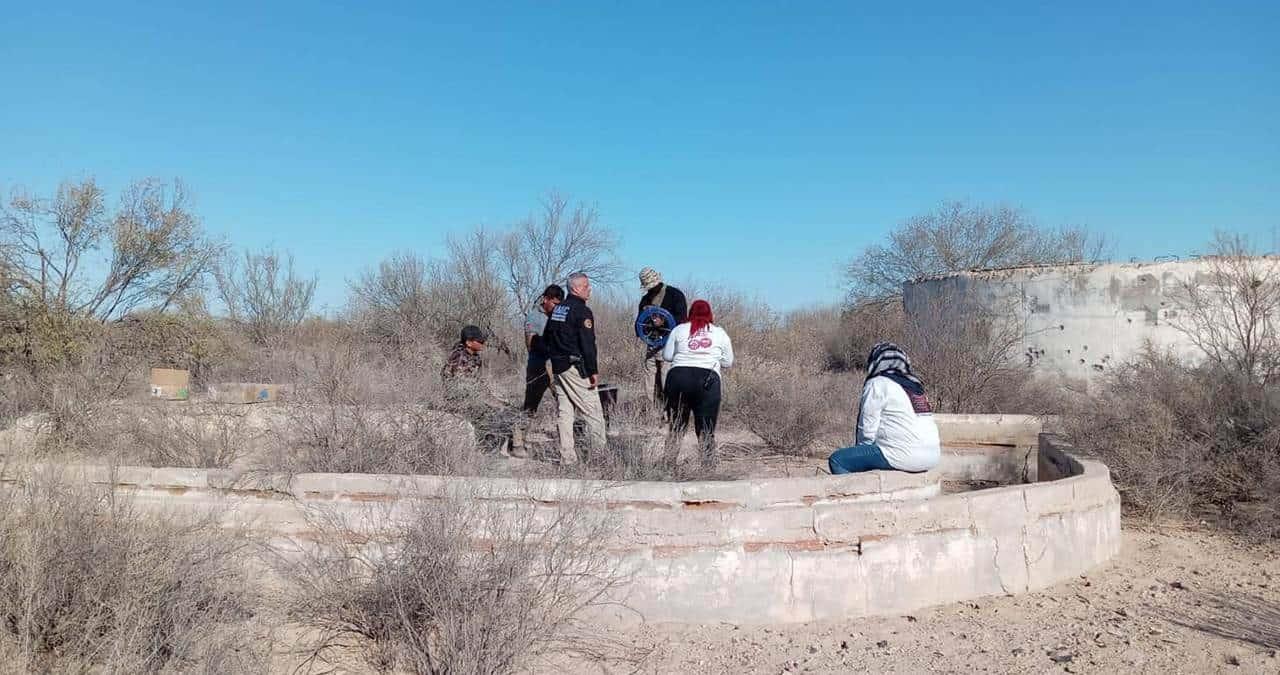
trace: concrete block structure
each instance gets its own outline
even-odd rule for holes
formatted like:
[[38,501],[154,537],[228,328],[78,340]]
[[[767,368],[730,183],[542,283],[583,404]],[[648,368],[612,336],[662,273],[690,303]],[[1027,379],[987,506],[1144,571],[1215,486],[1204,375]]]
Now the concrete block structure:
[[[62,469],[131,496],[137,508],[170,512],[216,510],[227,524],[252,528],[287,551],[313,533],[308,513],[320,508],[339,512],[372,536],[388,536],[397,520],[411,517],[416,501],[461,495],[523,515],[549,520],[566,504],[609,523],[607,549],[628,576],[617,620],[755,623],[785,623],[904,612],[942,603],[1039,589],[1093,570],[1119,552],[1121,504],[1104,465],[1076,458],[1055,436],[1034,433],[1039,422],[1027,416],[938,416],[944,438],[963,438],[979,447],[949,450],[940,469],[922,474],[891,472],[682,483],[337,474],[267,475],[181,468],[73,466]],[[964,478],[996,481],[1004,486],[944,495],[942,485],[952,470]],[[3,481],[21,480],[19,469],[9,466]],[[478,544],[489,535],[476,532]]]
[[[1034,373],[1086,383],[1139,352],[1147,342],[1193,360],[1200,355],[1185,331],[1180,330],[1186,287],[1206,287],[1214,293],[1227,292],[1218,288],[1211,258],[1184,261],[1059,265],[968,271],[918,279],[904,284],[904,309],[909,317],[926,325],[937,321],[954,320],[955,312],[985,312],[1002,320],[1012,319],[1023,336],[1018,355]],[[1259,269],[1275,270],[1280,258],[1264,257],[1253,259]]]

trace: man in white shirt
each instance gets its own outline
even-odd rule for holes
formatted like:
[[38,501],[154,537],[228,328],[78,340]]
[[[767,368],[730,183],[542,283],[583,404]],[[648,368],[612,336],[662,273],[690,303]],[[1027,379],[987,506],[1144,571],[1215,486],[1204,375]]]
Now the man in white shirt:
[[855,445],[838,450],[829,457],[829,466],[832,473],[837,474],[874,470],[927,471],[937,466],[940,460],[940,440],[932,409],[920,380],[912,373],[909,359],[902,350],[892,343],[880,343],[874,347],[868,357],[866,378],[861,397]]

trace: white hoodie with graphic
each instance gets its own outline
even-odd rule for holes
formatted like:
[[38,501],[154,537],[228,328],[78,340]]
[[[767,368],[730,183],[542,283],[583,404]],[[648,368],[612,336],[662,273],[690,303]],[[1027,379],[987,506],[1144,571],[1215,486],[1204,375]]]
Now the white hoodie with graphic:
[[663,350],[663,359],[669,363],[671,367],[693,367],[714,370],[718,375],[722,367],[731,367],[734,358],[731,340],[726,332],[718,326],[711,324],[699,331],[696,335],[690,336],[691,324],[687,322],[679,325],[671,332]]

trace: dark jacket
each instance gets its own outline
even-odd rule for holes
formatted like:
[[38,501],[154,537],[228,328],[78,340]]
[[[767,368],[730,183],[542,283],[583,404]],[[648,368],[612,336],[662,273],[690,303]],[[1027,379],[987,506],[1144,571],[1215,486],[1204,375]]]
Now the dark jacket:
[[[687,321],[687,303],[686,296],[677,288],[664,284],[659,284],[645,293],[639,303],[637,318],[640,312],[654,304],[654,300],[665,287],[666,291],[663,296],[660,306],[672,314],[677,325]],[[670,326],[669,329],[674,329],[675,326]]]
[[557,374],[565,372],[574,364],[578,364],[580,374],[584,377],[589,377],[598,373],[596,342],[594,327],[594,318],[591,310],[581,298],[571,295],[554,309],[549,318],[543,338],[552,366],[553,372]]

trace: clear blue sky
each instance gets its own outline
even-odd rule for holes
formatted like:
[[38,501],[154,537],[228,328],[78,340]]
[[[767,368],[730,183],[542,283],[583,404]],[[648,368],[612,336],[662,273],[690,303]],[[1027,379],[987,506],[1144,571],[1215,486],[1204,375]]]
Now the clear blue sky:
[[1234,3],[903,3],[891,10],[882,3],[450,3],[56,3],[0,1],[0,189],[22,186],[48,193],[64,177],[95,176],[112,191],[138,176],[182,177],[192,186],[207,227],[240,245],[285,247],[321,279],[320,300],[339,305],[348,279],[396,248],[436,254],[446,232],[511,221],[530,211],[549,188],[595,202],[624,237],[624,256],[632,268],[654,264],[675,280],[692,278],[739,287],[784,308],[837,299],[840,263],[905,218],[948,197],[1023,205],[1046,223],[1084,225],[1109,236],[1120,258],[1186,253],[1203,245],[1215,227],[1250,233],[1269,246],[1280,223],[1280,2]]

